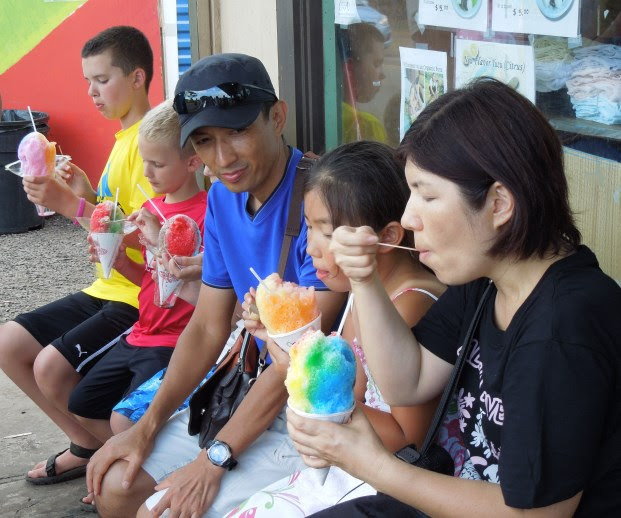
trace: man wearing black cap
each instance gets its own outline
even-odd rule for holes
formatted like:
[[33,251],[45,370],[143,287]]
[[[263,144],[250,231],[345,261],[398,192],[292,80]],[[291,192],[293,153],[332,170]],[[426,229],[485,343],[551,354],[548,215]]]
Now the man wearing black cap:
[[[219,180],[210,189],[205,227],[202,285],[194,315],[179,339],[163,384],[144,417],[130,430],[111,439],[90,462],[88,476],[89,490],[95,490],[97,510],[103,516],[133,516],[145,499],[157,491],[140,510],[139,516],[146,515],[148,507],[158,516],[168,507],[174,516],[220,516],[266,485],[304,466],[287,434],[283,408],[287,397],[283,382],[274,369],[265,369],[231,419],[216,436],[217,441],[207,451],[198,447],[198,438],[187,435],[187,412],[165,422],[214,364],[228,336],[236,300],[242,301],[249,287],[257,284],[249,268],[253,268],[264,277],[277,270],[297,164],[302,155],[300,151],[287,146],[282,136],[287,114],[287,104],[277,98],[267,72],[259,60],[242,54],[220,54],[201,60],[184,73],[177,85],[174,102],[181,124],[181,144],[190,138],[199,156]],[[293,240],[284,278],[304,286],[315,286],[324,328],[329,329],[343,301],[342,295],[329,292],[316,277],[311,258],[306,254],[306,227],[300,214],[302,226],[299,237]]]

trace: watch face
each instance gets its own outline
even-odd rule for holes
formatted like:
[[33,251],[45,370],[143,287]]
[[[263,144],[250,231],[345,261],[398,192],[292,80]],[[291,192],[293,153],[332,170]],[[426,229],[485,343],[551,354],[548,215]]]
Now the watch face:
[[221,464],[225,462],[230,458],[230,454],[228,449],[225,444],[218,443],[214,443],[209,449],[208,453],[210,458],[213,462],[217,464]]

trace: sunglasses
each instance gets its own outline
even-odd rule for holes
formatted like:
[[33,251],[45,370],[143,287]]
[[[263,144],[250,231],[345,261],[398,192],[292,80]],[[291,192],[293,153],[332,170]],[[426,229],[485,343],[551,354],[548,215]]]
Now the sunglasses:
[[269,90],[257,86],[232,82],[217,85],[205,90],[199,91],[182,91],[175,95],[173,102],[173,107],[178,114],[190,114],[195,113],[209,106],[214,106],[220,108],[229,108],[242,105],[272,101],[277,101],[276,95]]

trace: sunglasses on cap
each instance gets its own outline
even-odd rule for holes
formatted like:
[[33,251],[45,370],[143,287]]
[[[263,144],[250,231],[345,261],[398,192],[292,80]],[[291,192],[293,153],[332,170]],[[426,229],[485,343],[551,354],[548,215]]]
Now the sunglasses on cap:
[[197,91],[182,91],[175,95],[173,102],[173,107],[178,114],[190,114],[195,113],[209,106],[214,106],[220,108],[226,108],[255,103],[259,103],[278,100],[276,95],[269,90],[257,86],[232,82],[217,85],[205,90]]

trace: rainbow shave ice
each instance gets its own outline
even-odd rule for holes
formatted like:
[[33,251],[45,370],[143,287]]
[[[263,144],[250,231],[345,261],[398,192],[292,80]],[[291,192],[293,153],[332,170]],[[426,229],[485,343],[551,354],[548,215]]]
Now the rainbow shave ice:
[[356,365],[354,353],[349,345],[341,336],[335,335],[326,336],[320,331],[307,331],[297,343],[290,349],[290,362],[285,383],[289,394],[288,405],[296,410],[310,414],[332,414],[351,410],[354,405],[354,387],[356,371]]

